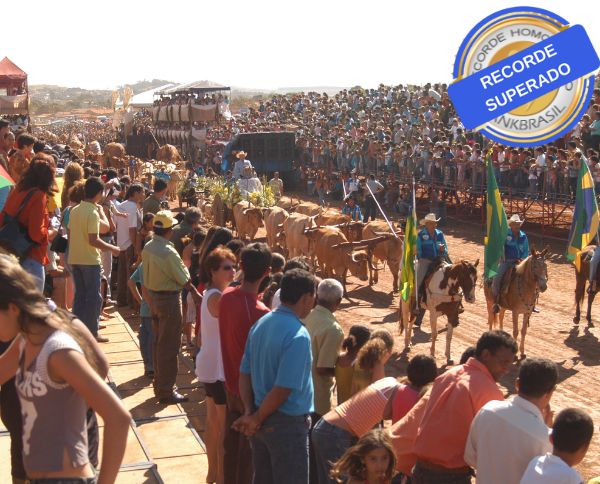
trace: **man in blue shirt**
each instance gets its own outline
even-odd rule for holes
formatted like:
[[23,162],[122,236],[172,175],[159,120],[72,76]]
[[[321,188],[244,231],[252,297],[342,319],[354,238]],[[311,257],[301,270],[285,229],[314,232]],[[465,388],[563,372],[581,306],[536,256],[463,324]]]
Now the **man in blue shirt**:
[[360,207],[356,203],[354,196],[350,196],[346,199],[346,203],[342,210],[342,214],[350,216],[352,221],[362,221],[363,219]]
[[310,414],[313,410],[313,392],[311,343],[309,334],[300,320],[306,317],[314,307],[316,287],[316,281],[313,275],[301,269],[293,269],[285,273],[281,283],[281,307],[257,320],[249,333],[240,369],[239,389],[245,410],[244,415],[233,424],[233,428],[249,436],[253,453],[254,483],[274,483],[305,484],[309,478],[309,444]]
[[524,259],[529,256],[529,244],[526,234],[520,230],[524,220],[522,220],[518,214],[513,214],[508,222],[510,228],[505,240],[504,249],[504,260],[499,264],[498,273],[492,280],[492,289],[495,299],[495,303],[493,307],[494,314],[499,312],[499,302],[501,291],[502,280],[507,271],[515,266]]
[[[418,233],[417,240],[417,285],[419,292],[421,298],[422,290],[421,286],[428,271],[434,260],[439,257],[444,257],[448,260],[448,249],[443,232],[436,227],[439,220],[434,213],[429,213],[421,220],[421,224],[425,227]],[[420,327],[425,311],[420,306],[419,301],[416,306],[420,309],[414,324]]]

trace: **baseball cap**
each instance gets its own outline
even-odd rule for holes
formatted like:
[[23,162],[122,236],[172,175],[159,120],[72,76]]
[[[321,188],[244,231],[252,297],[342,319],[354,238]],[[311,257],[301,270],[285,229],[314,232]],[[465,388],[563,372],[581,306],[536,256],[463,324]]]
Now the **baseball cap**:
[[177,219],[174,218],[169,210],[163,210],[156,213],[153,220],[153,226],[157,228],[161,228],[166,229],[170,228],[179,223]]

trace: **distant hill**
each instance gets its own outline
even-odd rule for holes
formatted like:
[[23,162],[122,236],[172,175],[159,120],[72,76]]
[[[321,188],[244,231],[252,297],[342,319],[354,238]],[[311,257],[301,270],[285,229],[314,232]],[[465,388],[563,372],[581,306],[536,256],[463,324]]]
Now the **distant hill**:
[[[67,87],[51,85],[30,85],[29,87],[31,102],[30,106],[32,114],[44,114],[83,109],[106,108],[110,108],[112,90],[91,90],[74,87]],[[173,81],[171,81],[157,79],[139,81],[133,84],[128,84],[132,89],[135,94],[149,90],[155,87],[160,87]],[[122,90],[124,86],[119,86],[118,90]]]

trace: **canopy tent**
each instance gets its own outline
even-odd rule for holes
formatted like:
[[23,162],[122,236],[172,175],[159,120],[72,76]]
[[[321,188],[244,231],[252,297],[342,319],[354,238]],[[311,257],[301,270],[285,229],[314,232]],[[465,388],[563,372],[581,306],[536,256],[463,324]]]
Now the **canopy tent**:
[[211,81],[204,80],[202,81],[197,81],[181,84],[164,89],[156,89],[154,93],[156,95],[166,95],[184,93],[190,93],[211,92],[223,90],[232,90],[228,87]]
[[4,57],[0,62],[0,114],[8,115],[23,114],[27,114],[28,112],[27,74],[12,62],[8,57]]

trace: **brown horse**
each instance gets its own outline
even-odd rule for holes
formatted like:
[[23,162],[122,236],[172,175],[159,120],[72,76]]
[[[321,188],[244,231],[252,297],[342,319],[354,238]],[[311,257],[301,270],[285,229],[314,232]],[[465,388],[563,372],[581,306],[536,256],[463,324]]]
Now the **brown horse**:
[[[592,255],[596,247],[595,245],[585,247],[577,257],[581,257],[580,266],[578,271],[576,267],[576,285],[575,294],[576,314],[572,321],[576,324],[579,324],[581,315],[581,305],[585,297],[586,291],[586,287],[589,277],[589,271],[590,263],[587,257]],[[591,315],[591,308],[597,292],[597,290],[588,292],[586,319],[589,327],[593,326]],[[600,271],[597,271],[596,278],[597,283],[595,287],[600,288]]]
[[[476,285],[478,260],[473,264],[463,260],[455,264],[443,263],[434,268],[430,276],[425,281],[423,285],[426,297],[422,307],[429,310],[432,342],[430,352],[435,359],[435,345],[437,337],[437,318],[443,315],[447,317],[446,349],[445,354],[448,364],[454,364],[451,355],[451,342],[454,328],[459,324],[460,307],[463,297],[470,303],[475,302],[475,289]],[[413,293],[412,301],[406,302],[400,299],[400,334],[405,331],[405,352],[410,348],[411,332],[415,317],[411,309],[416,305]]]
[[547,268],[545,257],[549,249],[545,248],[542,252],[538,252],[533,248],[531,254],[517,265],[511,276],[507,290],[502,293],[500,300],[500,311],[498,315],[493,313],[494,298],[490,285],[484,283],[484,291],[487,305],[489,330],[493,329],[498,325],[503,330],[503,320],[505,311],[509,309],[512,313],[513,327],[513,336],[516,341],[519,334],[518,317],[523,313],[523,320],[521,329],[520,354],[522,359],[526,357],[525,350],[525,338],[530,319],[539,293],[546,291],[548,279]]

